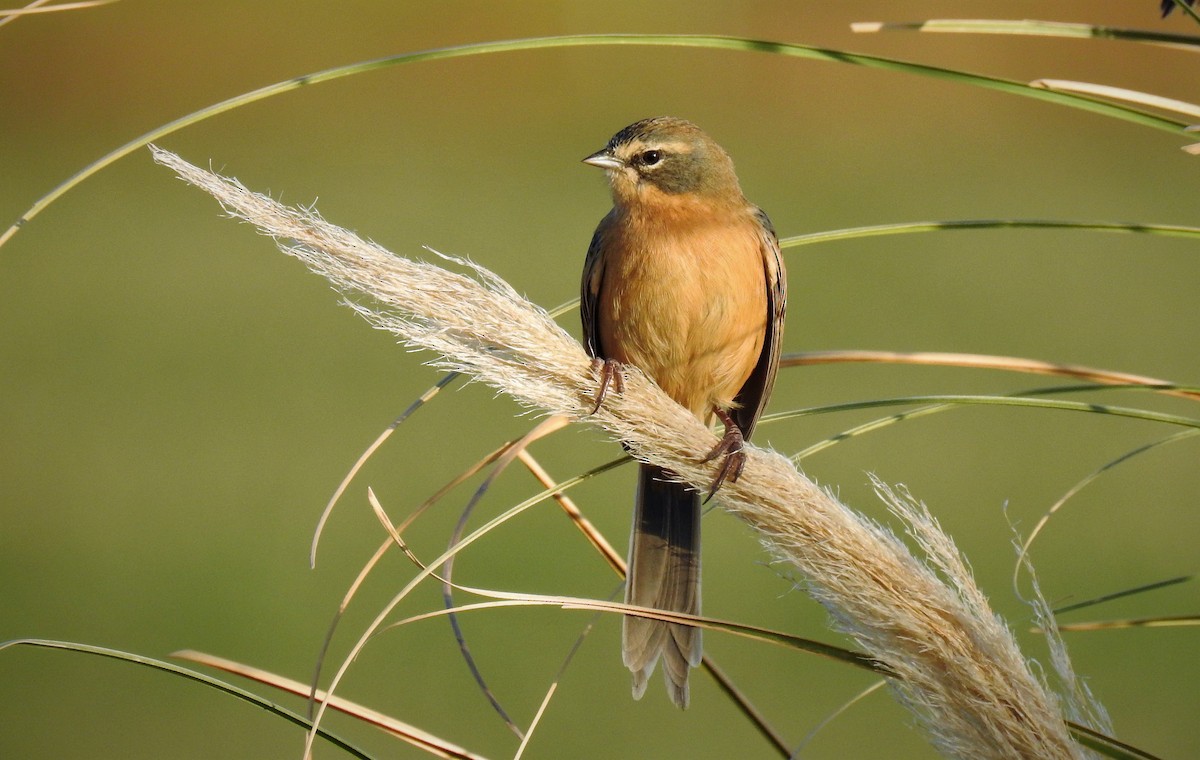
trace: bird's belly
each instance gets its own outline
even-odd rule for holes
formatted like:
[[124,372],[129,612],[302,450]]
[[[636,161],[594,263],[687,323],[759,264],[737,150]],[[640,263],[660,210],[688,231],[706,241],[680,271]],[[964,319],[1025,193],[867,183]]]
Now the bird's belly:
[[710,418],[714,406],[728,408],[755,366],[762,351],[767,315],[764,269],[756,238],[747,235],[719,248],[688,246],[685,239],[642,250],[641,255],[625,256],[607,276],[599,310],[601,339],[607,357],[636,366],[653,378],[666,393],[703,420]]

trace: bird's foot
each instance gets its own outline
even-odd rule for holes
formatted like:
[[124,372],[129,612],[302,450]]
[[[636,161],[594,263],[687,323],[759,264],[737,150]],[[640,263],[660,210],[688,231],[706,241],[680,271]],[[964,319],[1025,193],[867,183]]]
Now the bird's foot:
[[747,457],[743,449],[745,441],[743,434],[730,415],[725,410],[717,409],[716,414],[726,428],[721,440],[701,462],[706,463],[722,457],[722,463],[705,498],[706,503],[726,481],[736,482],[743,471]]
[[609,359],[602,359],[597,357],[592,359],[592,371],[599,375],[599,386],[594,401],[594,407],[590,413],[594,414],[599,411],[610,388],[619,394],[624,393],[624,376],[620,362]]

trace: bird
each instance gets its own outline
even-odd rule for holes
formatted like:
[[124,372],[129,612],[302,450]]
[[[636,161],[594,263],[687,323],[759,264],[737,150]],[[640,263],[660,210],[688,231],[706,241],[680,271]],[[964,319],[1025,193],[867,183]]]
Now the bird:
[[[691,121],[662,115],[635,122],[617,132],[602,149],[582,159],[584,163],[605,170],[614,205],[594,231],[585,261],[581,285],[581,313],[584,342],[600,382],[594,403],[597,411],[609,390],[622,391],[624,367],[635,367],[705,424],[722,421],[725,435],[704,461],[721,460],[708,496],[739,477],[747,459],[742,447],[749,438],[773,388],[778,366],[786,306],[786,274],[776,233],[766,213],[745,199],[728,153]],[[701,494],[666,469],[640,463],[625,590],[626,604],[694,615],[700,613],[700,540]],[[640,700],[660,659],[669,698],[682,709],[689,705],[689,672],[703,659],[700,628],[626,614],[622,628],[622,657],[632,676],[633,697]]]

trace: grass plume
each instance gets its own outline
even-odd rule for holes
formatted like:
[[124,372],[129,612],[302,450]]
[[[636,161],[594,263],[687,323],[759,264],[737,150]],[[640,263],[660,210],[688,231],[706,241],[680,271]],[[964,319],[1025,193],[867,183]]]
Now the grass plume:
[[[1031,670],[1005,625],[990,609],[961,556],[924,507],[906,494],[877,483],[877,492],[901,519],[923,558],[919,559],[890,531],[846,507],[779,454],[748,445],[746,470],[738,482],[725,484],[716,497],[721,505],[753,526],[771,552],[789,561],[807,579],[806,590],[828,609],[837,627],[896,676],[888,680],[894,693],[915,714],[935,745],[948,756],[979,758],[1070,758],[1087,756],[1070,735],[1058,700]],[[583,348],[548,315],[490,272],[467,261],[446,258],[458,271],[398,256],[322,219],[312,210],[286,207],[231,180],[198,168],[154,146],[154,159],[215,197],[230,215],[250,222],[346,295],[347,303],[375,327],[391,332],[408,346],[433,352],[432,365],[467,373],[535,410],[593,422],[627,444],[636,458],[673,470],[683,481],[706,488],[716,466],[699,462],[715,443],[714,434],[640,373],[630,370],[622,394],[611,394],[600,411],[590,414],[597,381]]]

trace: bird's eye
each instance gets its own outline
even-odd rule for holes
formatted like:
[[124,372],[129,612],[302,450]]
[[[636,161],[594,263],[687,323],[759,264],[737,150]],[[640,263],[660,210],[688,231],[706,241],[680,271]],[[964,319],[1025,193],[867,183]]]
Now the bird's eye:
[[663,155],[661,151],[655,150],[648,150],[638,155],[638,162],[642,165],[647,167],[656,165],[662,161]]

